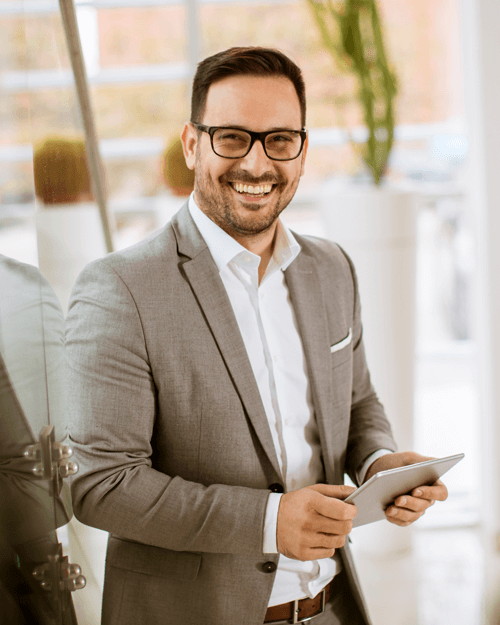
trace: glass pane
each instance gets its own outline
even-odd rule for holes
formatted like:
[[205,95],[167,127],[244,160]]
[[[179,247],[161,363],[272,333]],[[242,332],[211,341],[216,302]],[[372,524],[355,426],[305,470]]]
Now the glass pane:
[[102,68],[148,64],[181,63],[185,61],[187,48],[185,21],[186,12],[184,6],[180,6],[98,9],[100,64]]
[[164,137],[176,133],[180,134],[182,127],[188,116],[188,97],[185,82],[169,82],[167,83],[147,83],[94,86],[92,90],[99,139],[141,137]]
[[[1,16],[0,21],[0,29],[3,35],[0,53],[0,67],[9,72],[24,70],[32,70],[53,69],[59,67],[69,67],[64,34],[60,17],[56,14],[36,15],[38,16],[21,15]],[[31,44],[27,45],[26,40],[29,40]]]
[[33,143],[37,143],[48,136],[73,136],[77,134],[83,138],[83,133],[77,97],[74,87],[65,88],[43,88],[29,94],[30,103],[32,112]]
[[[64,484],[59,475],[53,474],[51,456],[48,450],[66,437],[66,414],[64,380],[63,314],[55,293],[36,267],[0,255],[0,281],[2,288],[0,303],[0,471],[0,515],[1,567],[0,594],[2,610],[6,610],[9,624],[29,622],[63,624],[75,623],[70,592],[61,592],[58,596],[43,589],[39,582],[51,582],[51,559],[60,554],[55,529],[68,523],[72,515],[69,484]],[[38,437],[43,431],[48,435],[43,442]],[[54,560],[54,570],[58,573],[57,564]]]
[[[69,587],[60,585],[61,575],[60,566],[65,557],[56,530],[67,525],[72,515],[68,481],[62,478],[70,452],[65,447],[67,412],[64,381],[63,311],[59,300],[66,296],[60,281],[71,259],[58,248],[55,241],[67,239],[69,235],[53,220],[47,228],[53,210],[34,197],[55,161],[48,159],[38,168],[35,187],[34,158],[38,153],[39,142],[53,135],[82,136],[81,127],[60,15],[56,13],[24,16],[25,5],[20,3],[18,15],[0,18],[0,32],[2,63],[0,77],[0,156],[2,164],[0,179],[0,322],[0,548],[0,601],[2,616],[13,625],[26,622],[55,625],[74,625],[76,621]],[[73,212],[59,208],[55,221]],[[41,243],[48,230],[53,239],[48,246]],[[77,583],[77,573],[69,575]],[[44,590],[42,582],[50,583]]]
[[163,176],[163,161],[165,151],[174,139],[179,137],[184,123],[188,117],[188,90],[185,82],[167,82],[163,83],[129,84],[94,86],[92,90],[99,136],[102,140],[102,152],[110,209],[115,215],[118,229],[116,243],[118,248],[134,243],[164,224],[181,205],[183,200],[177,201],[168,195]]
[[[332,64],[327,53],[318,47],[318,34],[305,2],[281,2],[277,3],[251,2],[232,5],[227,3],[204,4],[200,6],[202,38],[202,57],[233,46],[258,45],[278,48],[290,56],[303,70],[308,92],[307,109],[307,127],[340,125],[336,115],[333,105],[338,96],[346,98],[343,92],[347,92],[353,81],[332,70]],[[244,11],[245,19],[241,17]]]
[[69,70],[70,66],[63,26],[61,18],[57,12],[52,14],[31,16],[25,16],[26,26],[26,41],[28,42],[25,63],[25,68],[29,70]]
[[[307,128],[335,127],[350,128],[364,124],[362,112],[356,100],[357,88],[355,79],[339,71],[330,56],[320,44],[320,35],[305,2],[245,2],[236,4],[222,3],[209,3],[200,6],[203,57],[232,46],[258,45],[276,47],[289,54],[303,70],[307,92]],[[382,14],[387,47],[398,77],[397,124],[454,123],[460,135],[460,121],[463,117],[461,58],[457,7],[455,2],[440,3],[439,10],[434,3],[427,0],[416,2],[395,2],[391,0],[381,0],[379,4]],[[327,173],[351,173],[353,163],[350,157],[347,167],[340,163],[340,169],[334,169]]]

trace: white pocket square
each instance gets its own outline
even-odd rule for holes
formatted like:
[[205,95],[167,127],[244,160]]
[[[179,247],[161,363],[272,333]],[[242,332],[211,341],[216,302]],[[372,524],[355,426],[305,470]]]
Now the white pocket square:
[[333,353],[342,349],[351,343],[352,339],[352,328],[349,328],[349,332],[346,338],[335,344],[330,347],[330,352]]

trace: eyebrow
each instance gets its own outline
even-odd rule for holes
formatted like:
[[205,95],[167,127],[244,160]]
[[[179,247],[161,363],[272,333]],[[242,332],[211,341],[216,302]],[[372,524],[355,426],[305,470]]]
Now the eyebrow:
[[[286,127],[275,127],[261,132],[277,132],[288,131],[299,132],[303,129],[295,130],[294,128]],[[221,128],[234,129],[249,131],[249,128],[238,124],[225,124],[217,127]]]

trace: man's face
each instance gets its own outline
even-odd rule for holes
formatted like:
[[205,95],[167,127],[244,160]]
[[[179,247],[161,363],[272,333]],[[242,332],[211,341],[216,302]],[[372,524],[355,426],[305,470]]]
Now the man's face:
[[[307,142],[299,157],[290,161],[275,161],[268,158],[260,142],[256,141],[247,156],[234,160],[221,157],[213,153],[209,135],[205,132],[198,133],[191,124],[186,124],[182,136],[187,164],[196,171],[195,188],[195,199],[197,204],[208,216],[231,236],[249,236],[264,232],[271,228],[279,215],[292,199],[302,174]],[[204,116],[200,123],[209,126],[231,127],[260,132],[275,130],[301,130],[301,114],[299,100],[292,82],[284,77],[234,76],[216,82],[209,88]],[[269,192],[256,195],[235,190],[243,184],[253,186],[272,185]]]

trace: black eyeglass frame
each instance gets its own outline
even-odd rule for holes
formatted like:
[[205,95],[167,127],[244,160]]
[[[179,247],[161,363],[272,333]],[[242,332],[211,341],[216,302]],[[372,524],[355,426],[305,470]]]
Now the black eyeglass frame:
[[[283,162],[294,160],[300,156],[307,136],[307,130],[304,128],[299,131],[286,129],[261,132],[257,132],[241,128],[212,126],[210,127],[199,123],[191,122],[192,125],[197,129],[207,133],[210,137],[211,145],[213,151],[218,157],[234,160],[244,158],[251,150],[256,140],[260,141],[266,155],[271,160]],[[251,139],[247,152],[239,156],[224,156],[217,153],[213,144],[213,137],[216,131],[222,129],[242,131],[250,135]],[[301,145],[297,155],[293,158],[281,159],[271,157],[268,153],[266,148],[265,141],[268,135],[280,133],[278,132],[289,132],[300,135],[301,141]]]

